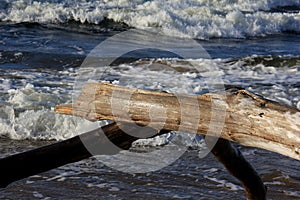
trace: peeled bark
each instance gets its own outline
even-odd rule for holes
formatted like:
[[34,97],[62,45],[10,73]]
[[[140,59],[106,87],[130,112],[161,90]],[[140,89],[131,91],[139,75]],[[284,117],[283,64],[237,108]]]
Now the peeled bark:
[[73,104],[56,106],[55,111],[58,113],[80,116],[93,121],[105,119],[120,122],[124,122],[135,123],[141,126],[148,126],[160,130],[177,130],[185,132],[218,137],[239,143],[246,146],[257,147],[275,152],[300,160],[300,112],[295,108],[285,106],[258,96],[244,90],[232,91],[228,93],[216,94],[211,93],[198,96],[180,95],[136,89],[132,89],[105,83],[89,83],[84,86],[81,94]]

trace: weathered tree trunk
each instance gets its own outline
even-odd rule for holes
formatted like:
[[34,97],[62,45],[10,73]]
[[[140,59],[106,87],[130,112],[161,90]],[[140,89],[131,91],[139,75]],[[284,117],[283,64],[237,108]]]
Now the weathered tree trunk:
[[261,148],[275,152],[300,160],[300,113],[297,109],[290,107],[281,105],[275,102],[261,98],[244,90],[239,90],[224,94],[206,94],[199,96],[178,95],[160,92],[156,92],[136,89],[132,89],[105,83],[89,83],[84,86],[82,93],[72,105],[60,105],[55,108],[56,113],[75,115],[83,117],[90,120],[99,120],[106,119],[115,121],[135,123],[142,126],[149,126],[155,129],[174,130],[218,137],[239,143],[243,145]]

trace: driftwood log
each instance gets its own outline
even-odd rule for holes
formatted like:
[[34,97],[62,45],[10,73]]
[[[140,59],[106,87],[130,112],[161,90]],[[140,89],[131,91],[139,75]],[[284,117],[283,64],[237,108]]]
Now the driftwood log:
[[[242,145],[265,149],[285,155],[295,159],[300,160],[300,112],[296,108],[285,106],[258,96],[244,90],[237,90],[222,94],[206,94],[198,96],[178,95],[161,92],[157,92],[130,88],[118,86],[106,83],[89,83],[84,86],[81,94],[73,104],[60,105],[54,109],[58,113],[80,116],[92,121],[105,119],[113,121],[135,123],[141,126],[148,126],[154,129],[165,130],[179,130],[185,132],[194,133],[216,137],[220,137],[227,140],[236,142]],[[216,132],[220,131],[219,136]]]
[[93,145],[98,150],[97,154],[100,155],[115,154],[119,152],[118,149],[106,148],[107,147],[111,147],[111,142],[121,150],[126,150],[130,148],[132,143],[139,138],[137,138],[129,135],[121,130],[124,129],[134,132],[140,131],[125,123],[121,124],[113,123],[92,131],[84,133],[78,136],[46,146],[13,155],[0,159],[0,187],[3,188],[15,181],[46,171],[71,163],[79,161],[93,156],[95,152],[91,152],[86,148],[85,144],[89,144],[92,149]]
[[[232,174],[240,180],[245,188],[247,199],[256,200],[262,200],[266,198],[266,188],[254,168],[247,162],[239,151],[232,146],[228,140],[234,141],[247,146],[257,147],[273,151],[299,160],[300,126],[299,113],[297,109],[285,106],[262,98],[243,90],[234,91],[222,94],[207,94],[199,96],[176,95],[172,94],[133,89],[107,84],[90,83],[85,86],[81,94],[73,104],[61,105],[55,108],[56,113],[76,115],[92,121],[106,119],[113,120],[118,122],[106,126],[99,130],[92,131],[70,139],[47,146],[0,159],[0,186],[5,187],[11,182],[67,164],[87,158],[93,154],[86,149],[84,143],[101,148],[96,154],[115,154],[121,149],[128,149],[136,139],[152,137],[173,130],[177,130],[205,135],[213,140],[215,136],[221,137],[212,148],[212,152],[217,158],[228,170]],[[110,141],[119,147],[116,151],[106,151],[105,146],[110,145]],[[147,129],[141,129],[133,125],[133,122],[142,126],[148,125]],[[214,134],[220,129],[221,135]],[[213,121],[213,129],[209,126]],[[154,107],[154,117],[152,112]]]

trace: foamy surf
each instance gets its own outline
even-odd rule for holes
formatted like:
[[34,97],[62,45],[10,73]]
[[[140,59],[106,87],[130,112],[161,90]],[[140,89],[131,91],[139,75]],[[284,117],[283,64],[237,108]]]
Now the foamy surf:
[[215,1],[199,0],[201,1],[164,1],[156,0],[148,1],[144,0],[132,1],[127,0],[123,1],[108,1],[104,0],[92,1],[75,1],[63,0],[53,1],[11,0],[3,3],[0,8],[0,21],[18,23],[22,22],[53,23],[66,23],[71,21],[75,21],[81,23],[100,24],[107,19],[120,23],[124,23],[131,27],[140,29],[155,28],[162,33],[171,36],[189,37],[203,39],[219,37],[228,38],[243,38],[253,36],[262,36],[285,32],[300,32],[300,15],[299,17],[300,4],[299,0],[280,1],[276,0],[250,1],[231,1],[227,0]]

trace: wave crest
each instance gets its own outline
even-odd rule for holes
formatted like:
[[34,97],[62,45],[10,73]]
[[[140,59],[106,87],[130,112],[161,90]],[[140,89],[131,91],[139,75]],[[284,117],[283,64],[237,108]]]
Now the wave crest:
[[114,1],[103,0],[95,1],[83,0],[74,2],[67,0],[46,1],[16,0],[6,1],[0,8],[0,21],[17,23],[26,22],[51,23],[66,23],[70,21],[76,21],[82,23],[101,24],[106,18],[115,22],[124,23],[131,27],[142,29],[146,29],[150,27],[155,27],[162,33],[172,36],[189,37],[203,39],[218,37],[233,38],[243,38],[251,36],[263,36],[269,34],[274,34],[286,31],[300,33],[300,4],[299,0],[278,1],[274,0],[254,1],[250,0],[246,1],[231,1],[227,0],[215,1],[202,0],[196,1],[169,1],[151,0],[153,1],[142,0],[128,1],[130,0]]

